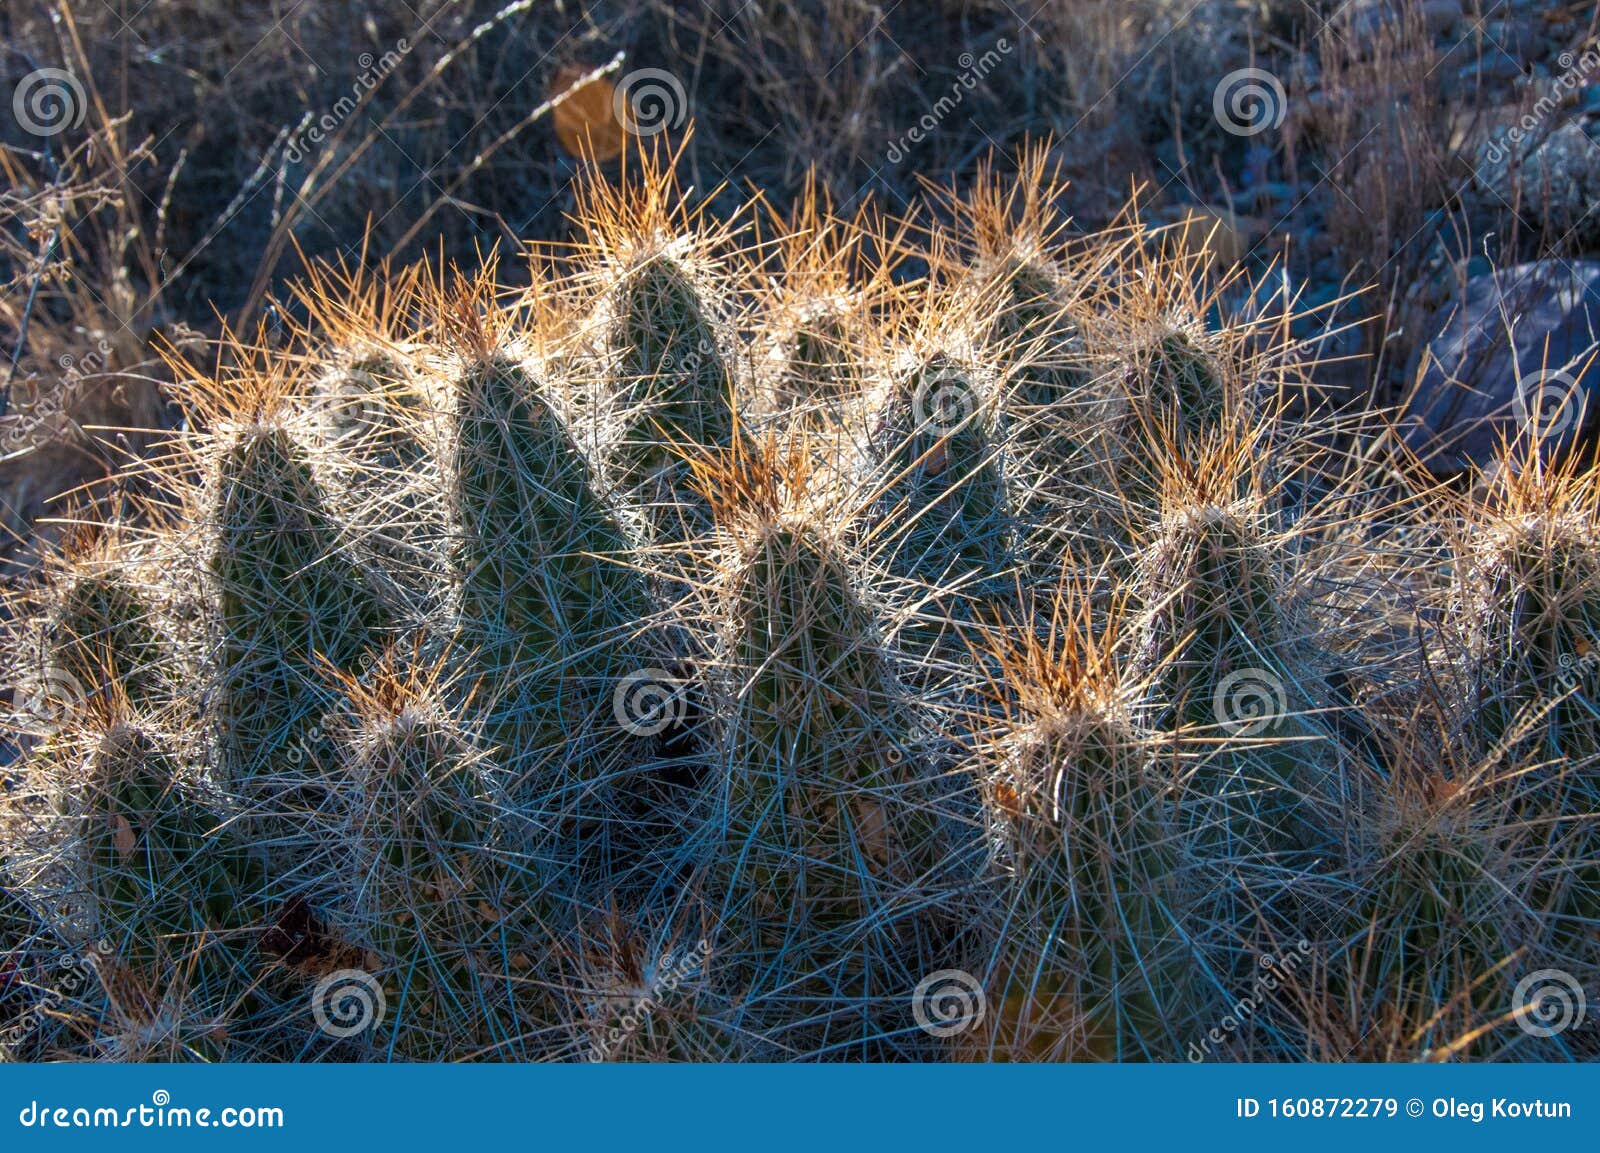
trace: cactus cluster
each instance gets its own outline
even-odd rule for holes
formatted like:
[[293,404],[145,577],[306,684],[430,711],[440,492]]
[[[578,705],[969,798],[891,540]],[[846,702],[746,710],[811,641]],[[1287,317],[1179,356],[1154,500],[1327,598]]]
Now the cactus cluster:
[[813,190],[790,216],[716,218],[679,188],[670,156],[630,157],[619,176],[585,173],[571,248],[533,251],[531,282],[504,289],[497,269],[315,270],[297,290],[289,341],[224,334],[211,365],[170,354],[185,421],[100,504],[79,513],[41,579],[7,604],[16,757],[0,812],[0,1037],[19,1058],[206,1060],[1129,1060],[1581,1057],[1587,1033],[1554,1029],[1522,978],[1555,970],[1594,988],[1600,915],[1600,504],[1592,470],[1513,446],[1474,494],[1440,491],[1382,448],[1384,420],[1290,415],[1315,352],[1225,307],[1233,280],[1185,259],[1136,219],[1103,234],[1074,234],[1041,148],[889,223],[865,208],[843,219]]

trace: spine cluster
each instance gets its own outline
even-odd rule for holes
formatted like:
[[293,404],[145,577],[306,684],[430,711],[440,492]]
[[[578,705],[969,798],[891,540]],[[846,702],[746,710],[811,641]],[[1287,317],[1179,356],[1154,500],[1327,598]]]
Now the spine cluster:
[[[0,813],[0,1034],[17,1056],[152,1060],[1137,1060],[1583,1056],[1581,1035],[1520,1028],[1519,982],[1545,969],[1595,988],[1600,910],[1600,509],[1593,472],[1514,446],[1473,496],[1437,492],[1399,462],[1363,475],[1382,421],[1289,416],[1282,398],[1306,386],[1307,353],[1280,327],[1226,319],[1230,285],[1141,229],[1074,237],[1056,214],[1060,193],[1039,152],[925,205],[932,225],[837,218],[814,192],[766,245],[756,223],[687,206],[668,163],[648,158],[614,184],[590,175],[570,253],[540,256],[534,287],[503,293],[493,273],[312,274],[289,349],[228,335],[212,372],[175,360],[189,417],[110,510],[85,512],[41,582],[6,606],[19,760]],[[61,958],[96,957],[64,991]],[[961,1006],[928,991],[955,974]]]

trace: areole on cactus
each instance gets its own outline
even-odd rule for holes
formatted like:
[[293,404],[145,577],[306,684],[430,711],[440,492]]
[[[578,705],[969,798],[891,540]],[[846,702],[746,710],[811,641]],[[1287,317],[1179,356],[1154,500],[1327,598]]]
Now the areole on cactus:
[[[1437,492],[1395,462],[1373,479],[1380,426],[1289,413],[1311,356],[1289,332],[1227,314],[1228,277],[1180,259],[1136,220],[1108,234],[1072,234],[1043,147],[927,201],[929,224],[835,211],[816,187],[794,214],[718,219],[677,182],[674,154],[630,155],[621,174],[583,173],[571,249],[541,249],[513,288],[492,259],[476,270],[314,269],[301,284],[288,333],[224,334],[206,366],[171,354],[185,421],[101,503],[82,508],[41,583],[7,604],[19,762],[1,811],[0,1005],[50,993],[6,977],[107,942],[105,964],[16,1049],[33,1058],[463,1060],[1179,1060],[1215,1031],[1234,1056],[1575,1054],[1576,1042],[1525,1038],[1507,1001],[1529,964],[1595,973],[1594,645],[1597,518],[1591,470],[1550,473],[1510,452],[1485,502]],[[1308,945],[1246,1027],[1215,1026],[1287,940]],[[927,1003],[935,986],[961,990],[963,1013]],[[334,976],[353,979],[359,996],[332,1005]],[[1421,745],[1384,738],[1404,718]]]

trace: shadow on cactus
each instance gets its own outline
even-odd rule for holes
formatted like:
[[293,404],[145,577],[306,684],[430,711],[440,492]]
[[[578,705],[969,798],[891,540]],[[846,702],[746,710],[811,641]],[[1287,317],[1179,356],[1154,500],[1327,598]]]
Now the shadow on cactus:
[[[672,152],[579,171],[572,246],[532,249],[530,273],[353,264],[309,272],[273,329],[221,336],[203,367],[169,356],[185,421],[156,452],[67,514],[63,548],[3,608],[14,751],[0,805],[0,1018],[26,1023],[16,1054],[58,1060],[1181,1060],[1215,1031],[1217,1058],[1573,1059],[1592,1055],[1592,1031],[1531,1033],[1523,983],[1547,970],[1597,980],[1596,521],[1593,468],[1509,459],[1469,497],[1422,477],[1376,414],[1331,417],[1311,393],[1324,332],[1224,306],[1248,273],[1172,254],[1133,206],[1111,231],[1074,235],[1043,147],[888,220],[812,198],[784,220],[685,203]],[[1233,1015],[1287,941],[1308,947],[1246,1024]]]
[[740,990],[750,1027],[794,1055],[879,1058],[917,1049],[919,1037],[904,1034],[909,993],[934,962],[941,931],[938,906],[952,858],[942,840],[940,809],[917,743],[916,706],[896,679],[871,605],[862,595],[855,566],[823,495],[808,490],[812,466],[804,442],[785,449],[771,439],[695,464],[699,485],[722,525],[725,560],[716,592],[722,635],[717,743],[724,771],[713,786],[709,832],[715,856],[704,886],[720,923],[725,972]]

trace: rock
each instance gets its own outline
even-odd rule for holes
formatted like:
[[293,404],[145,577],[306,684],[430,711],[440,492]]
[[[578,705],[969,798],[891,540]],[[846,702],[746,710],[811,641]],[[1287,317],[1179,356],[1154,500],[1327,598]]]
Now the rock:
[[1448,150],[1462,155],[1478,157],[1477,174],[1482,181],[1485,163],[1494,164],[1490,157],[1507,153],[1513,133],[1521,133],[1519,123],[1523,115],[1522,105],[1516,103],[1503,103],[1479,107],[1463,105],[1452,109],[1447,115],[1446,136]]
[[1194,258],[1205,268],[1219,261],[1226,268],[1244,260],[1261,234],[1264,222],[1256,218],[1242,216],[1225,208],[1202,205],[1184,207],[1177,215],[1170,230],[1163,234],[1170,251]]
[[1463,5],[1460,0],[1423,0],[1421,6],[1421,15],[1425,26],[1429,32],[1437,36],[1447,35],[1455,30],[1463,17]]
[[1521,60],[1502,53],[1495,53],[1458,69],[1456,91],[1467,94],[1481,87],[1497,91],[1507,91],[1525,76]]
[[616,87],[606,75],[585,80],[586,72],[573,64],[557,70],[550,85],[549,98],[559,101],[553,109],[552,124],[559,143],[570,154],[581,157],[588,156],[599,162],[611,160],[623,151],[627,138],[627,126],[619,116],[619,107],[626,116],[626,108],[618,104]]
[[1405,442],[1435,474],[1446,475],[1491,463],[1501,442],[1536,435],[1544,455],[1564,452],[1600,428],[1600,263],[1547,260],[1470,278],[1458,300],[1438,312],[1428,330],[1437,333],[1413,358],[1406,377],[1413,382],[1399,427]]
[[1579,123],[1571,120],[1540,141],[1535,134],[1531,140],[1514,130],[1485,144],[1476,173],[1478,184],[1506,205],[1517,205],[1544,230],[1580,246],[1589,237],[1600,236],[1600,218],[1589,210],[1600,198],[1600,143],[1590,138]]
[[1283,208],[1295,202],[1297,187],[1283,181],[1268,181],[1252,185],[1247,184],[1242,196],[1248,199],[1257,209],[1276,210],[1277,214],[1274,219],[1281,218]]
[[1323,341],[1312,340],[1327,324],[1328,310],[1316,311],[1337,293],[1337,288],[1328,288],[1316,294],[1282,267],[1275,267],[1263,275],[1243,278],[1225,294],[1216,311],[1218,322],[1225,313],[1254,327],[1275,328],[1287,320],[1292,335],[1301,340],[1311,340],[1315,344]]
[[[1368,40],[1379,34],[1386,25],[1402,25],[1411,6],[1400,0],[1354,0],[1349,9],[1350,29],[1359,40]],[[1416,7],[1426,31],[1434,37],[1449,34],[1462,21],[1463,11],[1461,0],[1422,0]]]

